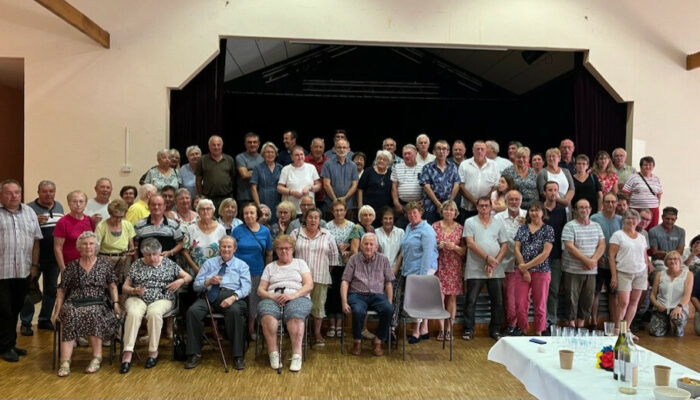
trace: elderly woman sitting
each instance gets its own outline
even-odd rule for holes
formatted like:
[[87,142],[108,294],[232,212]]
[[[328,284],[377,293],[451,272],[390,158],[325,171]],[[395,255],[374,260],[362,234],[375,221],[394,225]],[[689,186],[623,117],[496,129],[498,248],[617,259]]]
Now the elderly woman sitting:
[[149,341],[149,355],[144,367],[148,369],[154,367],[157,363],[159,339],[163,324],[163,315],[172,309],[175,299],[174,294],[183,284],[187,284],[192,280],[191,276],[182,270],[176,263],[161,255],[162,245],[154,238],[147,238],[141,244],[140,249],[143,256],[132,264],[123,287],[123,292],[129,296],[125,303],[126,313],[123,342],[124,348],[120,373],[129,373],[134,346],[143,317],[146,316]]
[[147,171],[143,181],[145,183],[153,184],[159,192],[166,186],[171,186],[175,188],[180,188],[183,184],[182,179],[177,169],[173,168],[170,159],[170,149],[163,149],[157,152],[157,160],[158,164]]
[[71,357],[76,339],[80,337],[87,337],[92,348],[93,357],[85,370],[86,373],[95,373],[100,369],[102,358],[102,340],[114,338],[119,329],[119,321],[116,314],[119,310],[117,287],[112,267],[106,260],[97,257],[98,247],[96,235],[90,231],[85,231],[77,239],[77,247],[81,256],[68,264],[62,274],[61,282],[58,287],[55,309],[51,319],[54,324],[58,319],[61,323],[62,335],[60,366],[58,372],[59,377],[67,376],[70,372]]
[[676,251],[671,251],[666,254],[664,261],[667,269],[656,274],[650,298],[650,303],[654,307],[649,325],[649,333],[653,336],[663,336],[670,332],[675,336],[683,336],[688,317],[688,305],[690,301],[694,278],[692,273],[686,268],[681,268],[681,254]]
[[296,242],[290,235],[281,234],[272,243],[278,259],[265,267],[256,293],[260,299],[258,306],[258,312],[261,316],[261,323],[269,354],[270,365],[273,369],[277,369],[282,361],[279,354],[276,337],[279,320],[283,317],[290,335],[292,350],[290,371],[296,372],[301,369],[302,361],[302,341],[304,334],[304,322],[312,307],[312,303],[309,295],[314,286],[310,268],[304,260],[293,257]]

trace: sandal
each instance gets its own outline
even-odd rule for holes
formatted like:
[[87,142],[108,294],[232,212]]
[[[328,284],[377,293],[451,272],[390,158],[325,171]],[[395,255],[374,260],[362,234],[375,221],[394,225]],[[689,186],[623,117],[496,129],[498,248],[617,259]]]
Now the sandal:
[[85,370],[85,373],[90,374],[91,374],[95,373],[99,371],[101,367],[102,357],[100,356],[94,356],[88,365]]
[[64,377],[70,374],[70,368],[71,360],[61,360],[60,362],[60,366],[57,373],[58,377]]
[[332,328],[326,332],[326,336],[329,338],[333,338],[336,337],[336,334],[334,329]]
[[338,339],[339,338],[341,337],[343,332],[343,328],[341,326],[337,326],[335,329],[335,335]]
[[437,335],[436,337],[436,341],[443,341],[444,337],[444,331],[440,330]]
[[446,331],[445,336],[445,340],[448,341],[452,341],[453,339],[451,332],[451,331],[447,330],[449,331]]

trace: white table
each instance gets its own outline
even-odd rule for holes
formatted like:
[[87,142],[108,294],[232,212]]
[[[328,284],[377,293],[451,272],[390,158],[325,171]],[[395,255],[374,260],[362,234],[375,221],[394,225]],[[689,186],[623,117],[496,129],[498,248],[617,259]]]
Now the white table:
[[[654,378],[653,365],[666,365],[671,367],[670,385],[675,387],[677,379],[683,376],[696,378],[700,376],[697,372],[645,349],[649,353],[648,362],[640,366],[637,395],[625,395],[618,391],[620,382],[613,379],[612,372],[595,368],[595,355],[604,345],[614,345],[615,337],[600,337],[588,338],[590,346],[586,349],[580,344],[574,345],[565,337],[542,337],[548,344],[540,345],[530,342],[531,337],[503,337],[489,350],[488,359],[504,365],[510,373],[523,383],[527,391],[539,399],[548,400],[589,400],[622,399],[626,400],[641,399],[653,399]],[[559,367],[559,350],[564,348],[576,351],[572,370],[564,370]],[[545,352],[538,352],[539,347],[543,348]]]

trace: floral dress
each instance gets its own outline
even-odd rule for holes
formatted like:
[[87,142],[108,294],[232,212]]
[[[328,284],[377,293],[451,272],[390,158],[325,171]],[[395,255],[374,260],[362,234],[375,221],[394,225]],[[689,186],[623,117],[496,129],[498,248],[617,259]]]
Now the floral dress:
[[618,182],[618,178],[617,174],[613,173],[608,173],[605,177],[597,174],[596,175],[600,183],[603,195],[607,194],[607,193],[611,192]]
[[110,263],[99,257],[88,273],[79,263],[78,259],[68,264],[62,275],[61,282],[58,287],[64,291],[65,300],[58,315],[62,325],[63,342],[75,340],[80,337],[95,336],[104,339],[110,339],[116,336],[120,329],[120,324],[114,311],[110,308],[108,295],[109,285],[117,281]]
[[[183,247],[189,252],[192,259],[200,268],[205,261],[218,255],[218,243],[220,239],[226,235],[225,227],[218,223],[216,229],[208,234],[203,232],[196,223],[187,227]],[[187,265],[184,270],[193,276],[197,276]],[[197,242],[195,247],[193,242]]]
[[[458,295],[463,293],[462,282],[462,267],[463,263],[462,256],[455,251],[444,249],[439,249],[438,258],[438,268],[436,274],[441,284],[442,293],[446,295]],[[438,244],[441,242],[451,242],[458,246],[461,242],[463,231],[463,226],[457,223],[452,232],[447,235],[442,229],[440,221],[433,223],[432,226],[436,233],[436,239]]]

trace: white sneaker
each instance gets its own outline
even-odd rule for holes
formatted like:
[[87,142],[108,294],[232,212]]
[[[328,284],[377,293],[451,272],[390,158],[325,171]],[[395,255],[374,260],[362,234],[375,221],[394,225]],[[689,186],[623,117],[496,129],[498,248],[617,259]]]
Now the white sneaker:
[[301,370],[302,362],[302,356],[299,354],[293,354],[290,365],[289,370],[293,372],[297,372]]
[[274,351],[270,353],[269,354],[270,365],[272,369],[277,369],[281,367],[280,360],[279,352],[278,351]]

